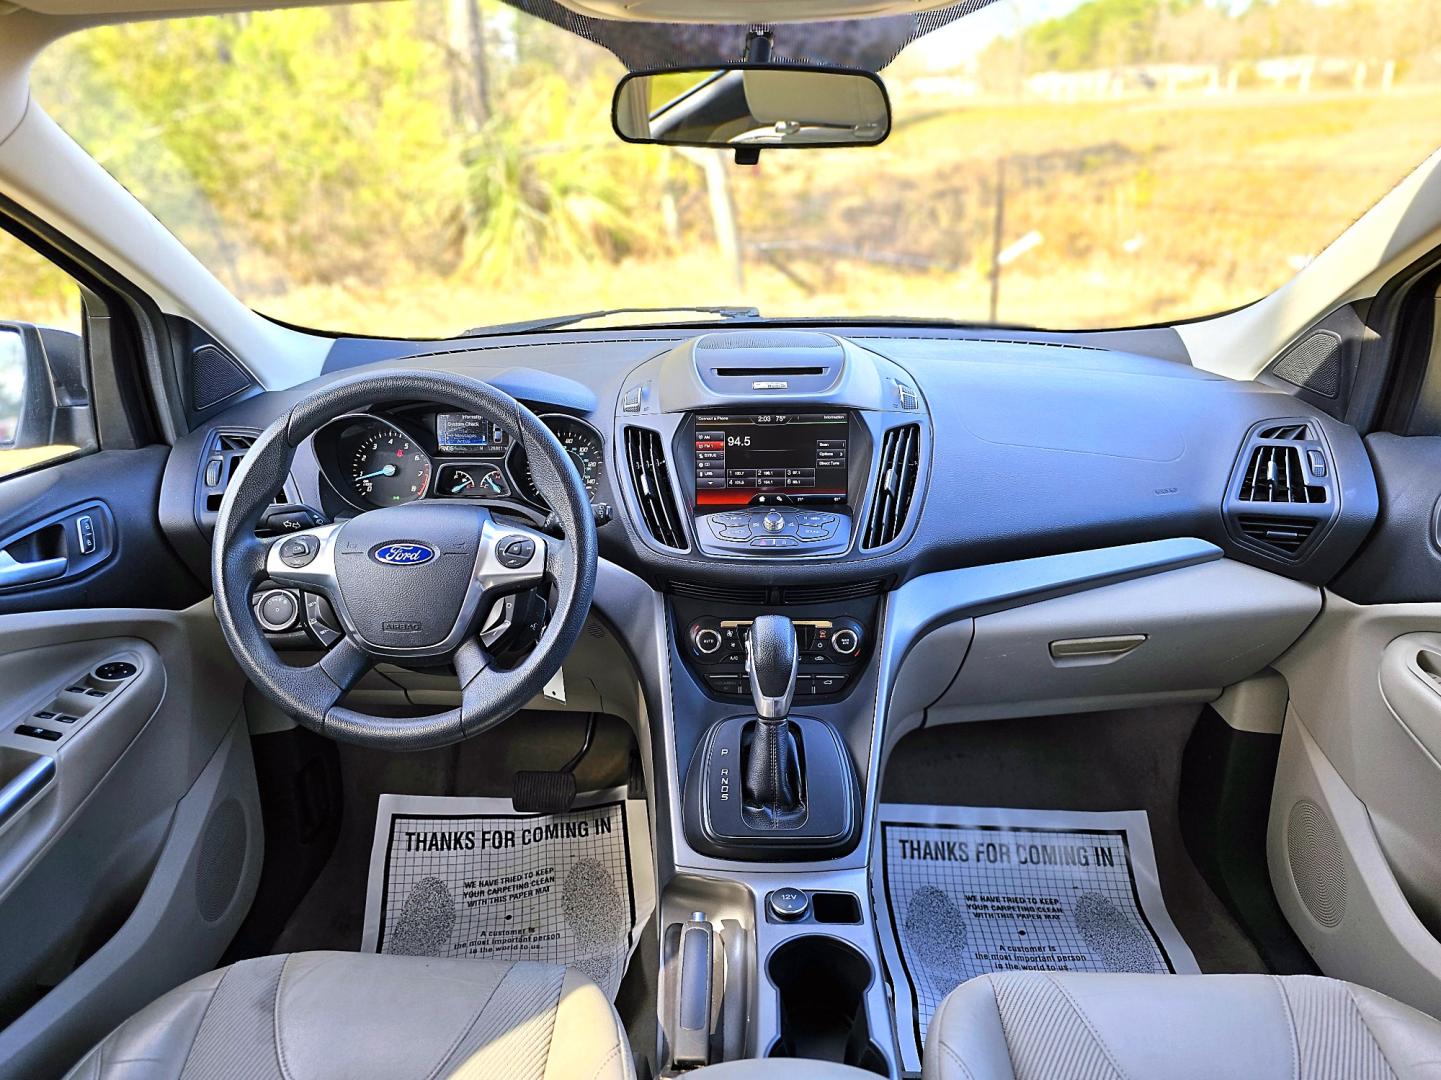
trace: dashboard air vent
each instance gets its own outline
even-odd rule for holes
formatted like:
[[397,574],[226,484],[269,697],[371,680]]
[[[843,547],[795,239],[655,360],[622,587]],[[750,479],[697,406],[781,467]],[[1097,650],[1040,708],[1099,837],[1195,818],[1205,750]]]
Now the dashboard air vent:
[[1316,528],[1317,522],[1304,519],[1288,519],[1256,515],[1258,516],[1240,516],[1237,520],[1240,529],[1245,536],[1256,543],[1290,556],[1299,552]]
[[1326,501],[1325,487],[1307,483],[1300,450],[1293,446],[1258,445],[1254,448],[1242,479],[1239,496],[1242,502],[1281,503],[1322,503]]
[[868,549],[881,547],[894,541],[902,532],[913,499],[920,461],[920,428],[913,424],[888,430],[883,438],[878,469],[862,546]]
[[[197,501],[199,510],[207,517],[218,513],[225,493],[241,461],[253,445],[259,433],[254,431],[228,429],[215,432],[211,438],[208,454],[203,456]],[[283,504],[291,501],[286,491],[276,493],[274,503]]]
[[831,603],[877,595],[883,590],[882,582],[870,581],[868,582],[794,586],[786,586],[781,588],[782,602],[789,604]]
[[687,547],[678,509],[674,497],[661,437],[658,433],[645,428],[627,427],[625,431],[626,452],[635,498],[646,525],[656,541],[667,548],[684,551]]
[[770,590],[763,586],[750,587],[676,581],[670,583],[670,591],[676,595],[704,601],[753,605],[762,605],[770,602]]
[[1258,438],[1285,441],[1304,441],[1311,438],[1309,426],[1304,423],[1290,423],[1261,430]]

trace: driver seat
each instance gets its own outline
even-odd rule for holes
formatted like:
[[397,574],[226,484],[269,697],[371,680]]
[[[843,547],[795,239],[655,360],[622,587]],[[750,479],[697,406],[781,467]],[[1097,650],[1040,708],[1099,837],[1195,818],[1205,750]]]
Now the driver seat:
[[384,1080],[574,1080],[634,1080],[635,1074],[626,1034],[612,1005],[594,981],[574,969],[536,963],[326,952],[308,952],[258,958],[213,971],[172,990],[120,1025],[69,1073],[71,1080]]

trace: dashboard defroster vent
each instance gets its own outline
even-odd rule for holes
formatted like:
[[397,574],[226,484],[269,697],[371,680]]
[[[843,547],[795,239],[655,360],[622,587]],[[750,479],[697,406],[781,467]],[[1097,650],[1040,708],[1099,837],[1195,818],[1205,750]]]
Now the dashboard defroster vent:
[[872,549],[882,547],[894,541],[902,532],[913,500],[920,463],[920,427],[914,424],[890,429],[883,437],[877,474],[862,544],[863,548]]
[[1290,556],[1299,552],[1316,528],[1317,522],[1303,519],[1295,520],[1263,516],[1241,516],[1237,520],[1240,530],[1252,541]]
[[626,453],[634,495],[643,519],[653,538],[664,547],[684,551],[687,546],[679,512],[674,498],[661,435],[646,428],[626,427],[625,432]]

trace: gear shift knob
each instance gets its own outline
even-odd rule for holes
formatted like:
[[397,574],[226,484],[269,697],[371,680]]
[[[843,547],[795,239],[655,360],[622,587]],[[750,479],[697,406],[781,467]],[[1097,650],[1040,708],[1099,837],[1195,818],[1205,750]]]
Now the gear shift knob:
[[781,615],[763,615],[756,618],[750,628],[746,639],[747,667],[753,701],[758,716],[764,720],[783,720],[788,717],[795,689],[798,655],[798,645],[794,625],[790,619]]

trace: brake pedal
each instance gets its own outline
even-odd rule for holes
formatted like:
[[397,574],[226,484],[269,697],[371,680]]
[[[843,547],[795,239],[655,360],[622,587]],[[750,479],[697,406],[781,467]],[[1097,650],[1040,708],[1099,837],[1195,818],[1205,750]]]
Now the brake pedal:
[[583,744],[579,751],[557,771],[522,770],[513,775],[512,802],[517,812],[549,814],[563,813],[573,808],[577,795],[576,768],[593,745],[597,715],[591,713],[588,718]]

